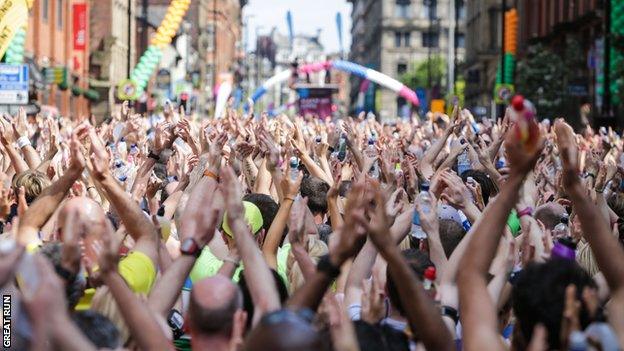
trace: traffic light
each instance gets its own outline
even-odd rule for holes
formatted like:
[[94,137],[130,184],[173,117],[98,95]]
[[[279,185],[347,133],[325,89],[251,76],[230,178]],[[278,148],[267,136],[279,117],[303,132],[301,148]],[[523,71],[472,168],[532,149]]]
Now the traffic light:
[[516,9],[512,9],[505,12],[505,17],[504,40],[504,49],[505,53],[516,55],[517,43],[518,16]]

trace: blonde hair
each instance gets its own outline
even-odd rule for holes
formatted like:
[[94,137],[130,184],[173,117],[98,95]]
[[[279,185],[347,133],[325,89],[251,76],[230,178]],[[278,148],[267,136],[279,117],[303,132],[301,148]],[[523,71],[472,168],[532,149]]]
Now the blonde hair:
[[16,194],[20,187],[24,186],[25,192],[25,199],[28,204],[32,203],[41,193],[44,189],[51,185],[51,183],[47,176],[43,173],[35,170],[28,170],[21,173],[17,174],[13,180],[12,185],[14,190]]
[[[305,282],[302,271],[297,263],[291,250],[288,255],[287,263],[288,289],[289,293],[291,294]],[[324,242],[317,238],[310,236],[308,240],[308,253],[311,259],[317,264],[321,256],[326,255],[329,251],[327,246]]]
[[584,240],[579,241],[577,248],[577,253],[576,260],[578,264],[582,267],[592,276],[599,272],[600,270],[595,259],[594,255],[588,242]]

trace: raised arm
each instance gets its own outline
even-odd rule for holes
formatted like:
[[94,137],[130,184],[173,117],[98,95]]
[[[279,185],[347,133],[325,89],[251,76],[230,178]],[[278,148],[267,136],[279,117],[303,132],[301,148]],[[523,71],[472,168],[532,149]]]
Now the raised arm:
[[97,349],[76,326],[69,316],[64,286],[48,259],[40,255],[35,255],[36,272],[39,276],[39,287],[32,297],[22,299],[29,317],[29,324],[32,329],[31,350],[48,350],[51,344],[57,349],[72,351],[93,351]]
[[81,175],[86,163],[76,134],[73,134],[70,147],[71,153],[71,158],[70,165],[66,172],[55,182],[45,189],[22,216],[20,219],[17,235],[19,242],[25,245],[39,242],[38,232],[53,214],[65,197],[73,184]]
[[113,177],[110,172],[108,156],[101,141],[93,129],[89,129],[89,134],[91,141],[91,165],[90,172],[95,181],[100,184],[105,196],[114,208],[125,226],[128,233],[131,235],[135,242],[133,249],[141,252],[148,256],[154,262],[158,262],[158,244],[159,234],[151,220],[145,214],[138,205]]
[[577,159],[578,151],[575,141],[575,136],[571,127],[561,120],[557,120],[554,127],[557,138],[557,142],[561,156],[563,169],[563,184],[572,202],[581,223],[583,235],[590,245],[596,261],[608,284],[611,292],[611,300],[609,304],[609,322],[617,333],[620,344],[624,343],[624,253],[618,240],[611,233],[608,222],[604,220],[597,205],[593,203],[588,196],[579,176],[579,168]]
[[339,239],[337,243],[330,251],[328,255],[321,258],[317,266],[317,271],[310,279],[305,281],[304,285],[297,289],[287,302],[288,308],[299,309],[308,308],[314,311],[318,308],[325,294],[327,289],[340,274],[341,268],[346,261],[353,256],[361,249],[365,242],[365,229],[361,224],[356,222],[355,217],[364,215],[364,207],[366,203],[363,196],[365,185],[362,183],[355,183],[351,191],[346,212],[346,220],[344,226],[337,232],[332,235],[337,235]]
[[245,221],[244,216],[244,209],[242,203],[242,193],[237,179],[232,168],[226,168],[221,173],[221,177],[222,181],[221,188],[225,201],[226,206],[228,223],[231,229],[238,249],[243,262],[245,266],[244,273],[258,316],[254,313],[254,318],[260,318],[263,314],[271,312],[279,309],[281,305],[278,293],[274,285],[269,283],[273,281],[273,277],[270,270],[253,238],[248,225]]
[[24,160],[18,151],[13,145],[13,140],[10,136],[11,132],[8,128],[12,128],[8,122],[4,121],[3,117],[0,116],[0,141],[7,154],[14,169],[16,174],[18,174],[29,170],[29,166]]
[[310,173],[311,175],[321,179],[331,185],[333,183],[333,179],[323,171],[323,169],[315,162],[307,151],[304,137],[299,126],[295,124],[295,137],[291,141],[292,144],[302,162]]
[[[214,236],[217,223],[222,215],[222,210],[218,207],[219,202],[213,200],[221,194],[214,194],[217,190],[217,182],[213,178],[203,177],[196,186],[187,203],[180,222],[182,228],[179,228],[180,242],[183,243],[187,240],[194,240],[200,251]],[[163,316],[167,314],[174,304],[180,293],[185,281],[193,267],[197,258],[195,255],[182,254],[173,262],[156,283],[149,296],[148,303],[152,311]]]
[[[526,175],[533,167],[542,149],[542,142],[538,131],[533,149],[525,150],[521,142],[515,139],[516,132],[506,139],[506,147],[511,165],[511,173],[496,199],[489,204],[479,221],[472,227],[467,250],[471,255],[465,255],[460,262],[461,269],[458,273],[458,278],[460,315],[462,323],[464,344],[467,349],[496,350],[504,348],[498,332],[497,310],[494,302],[487,290],[487,274],[490,266],[496,254],[500,239],[503,234],[509,213],[519,199],[518,190],[522,184]],[[532,121],[531,126],[533,132],[538,128],[536,122]]]
[[419,330],[420,339],[428,350],[454,350],[454,342],[440,315],[439,311],[433,302],[428,296],[421,283],[407,263],[392,238],[387,235],[389,228],[389,217],[383,205],[385,202],[380,189],[375,189],[375,199],[376,207],[370,215],[370,221],[363,217],[359,218],[360,223],[366,226],[370,238],[388,264],[388,270],[394,281],[402,283],[397,285],[400,301],[404,305],[411,330]]
[[104,219],[96,225],[101,228],[102,232],[101,239],[91,243],[91,249],[97,256],[102,279],[109,289],[118,306],[121,313],[130,331],[132,337],[137,343],[140,348],[144,350],[155,350],[160,349],[167,350],[171,350],[172,346],[164,334],[153,314],[143,301],[135,295],[118,272],[118,261],[119,257],[118,252],[119,245],[112,239],[113,233],[109,223]]
[[282,177],[280,186],[282,194],[284,194],[284,197],[280,203],[280,206],[266,236],[262,249],[263,256],[270,267],[277,270],[277,254],[280,243],[281,243],[283,234],[287,224],[292,205],[296,197],[299,192],[299,188],[302,180],[302,174],[299,174],[298,178],[294,181],[288,176]]
[[425,179],[429,179],[435,174],[433,164],[436,159],[443,148],[446,144],[447,140],[452,133],[455,126],[455,124],[451,124],[445,130],[442,136],[434,143],[431,146],[425,153],[419,165],[419,169],[421,173]]

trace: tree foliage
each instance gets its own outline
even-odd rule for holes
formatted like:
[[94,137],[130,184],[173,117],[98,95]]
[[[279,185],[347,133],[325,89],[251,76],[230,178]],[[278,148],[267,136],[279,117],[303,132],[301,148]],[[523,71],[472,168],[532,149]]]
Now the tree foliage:
[[[429,88],[429,60],[427,59],[414,63],[411,69],[400,77],[400,81],[407,86],[413,89],[420,87]],[[437,55],[431,57],[431,81],[432,87],[438,83],[443,84],[446,76],[446,62],[441,56]]]
[[536,44],[528,48],[528,53],[524,59],[518,62],[516,73],[516,92],[522,94],[534,103],[540,117],[544,117],[551,118],[561,112],[561,108],[563,104],[565,88],[564,78],[565,74],[564,62],[560,56],[540,44]]

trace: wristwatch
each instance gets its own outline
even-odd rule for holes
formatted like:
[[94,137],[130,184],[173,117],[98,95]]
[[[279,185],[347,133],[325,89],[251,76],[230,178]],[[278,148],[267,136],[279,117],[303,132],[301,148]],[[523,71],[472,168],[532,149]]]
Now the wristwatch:
[[200,256],[202,251],[202,250],[194,238],[187,238],[182,242],[180,247],[180,251],[183,255],[187,255],[196,257],[196,258]]
[[148,158],[151,158],[157,161],[157,162],[160,161],[160,155],[157,154],[150,150],[148,156]]
[[446,305],[443,305],[439,308],[441,308],[441,314],[442,316],[446,316],[450,318],[454,321],[455,324],[457,324],[459,320],[459,315],[458,310],[454,308]]
[[329,277],[334,278],[338,277],[340,274],[340,267],[335,267],[331,262],[329,258],[329,257],[328,253],[327,255],[321,256],[317,264],[317,270],[320,272],[326,273]]

